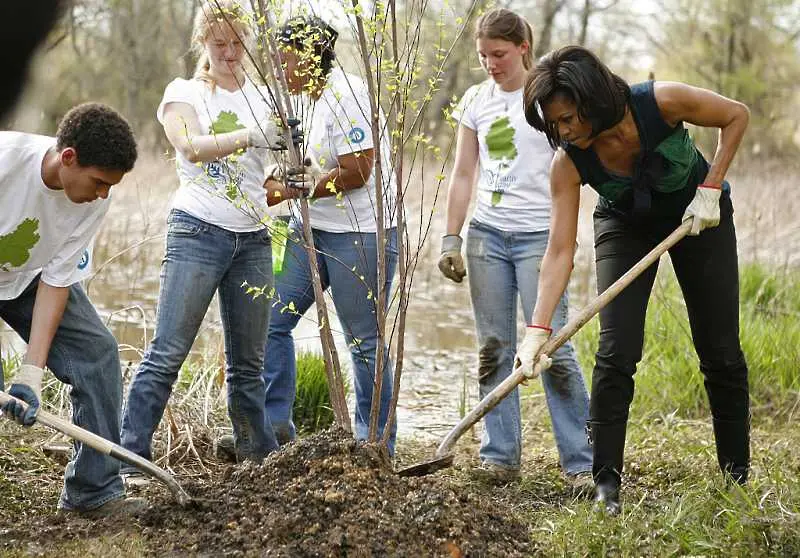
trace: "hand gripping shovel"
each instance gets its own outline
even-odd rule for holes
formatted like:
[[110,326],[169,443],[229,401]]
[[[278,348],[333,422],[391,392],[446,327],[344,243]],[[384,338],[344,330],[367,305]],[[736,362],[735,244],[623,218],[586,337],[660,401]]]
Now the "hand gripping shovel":
[[[644,271],[659,259],[661,255],[687,235],[691,228],[692,220],[687,220],[622,276],[588,304],[541,348],[541,354],[550,355],[574,335],[584,325]],[[520,369],[516,369],[502,383],[495,388],[450,431],[437,449],[433,459],[396,471],[399,476],[422,476],[450,466],[454,461],[453,447],[462,435],[516,388],[526,378]]]
[[[86,445],[99,452],[136,467],[140,470],[156,478],[165,484],[175,497],[180,506],[185,506],[191,502],[191,498],[174,479],[171,475],[151,462],[116,444],[112,443],[98,435],[77,426],[56,416],[39,409],[36,415],[36,421],[44,425],[54,429]],[[0,406],[15,398],[0,390]],[[17,400],[23,405],[27,407],[24,402]]]

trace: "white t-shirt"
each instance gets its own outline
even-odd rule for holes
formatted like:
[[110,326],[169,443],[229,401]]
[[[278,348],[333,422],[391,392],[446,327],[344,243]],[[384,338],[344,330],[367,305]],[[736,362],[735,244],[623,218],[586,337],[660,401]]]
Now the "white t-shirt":
[[45,185],[42,176],[42,163],[48,149],[55,146],[56,138],[15,132],[0,132],[0,210],[2,214],[0,221],[0,300],[11,300],[17,298],[39,273],[46,284],[56,287],[67,287],[87,277],[91,271],[92,241],[109,207],[110,198],[80,204],[70,201],[62,190],[52,190]]
[[549,229],[550,210],[549,169],[554,153],[545,136],[529,125],[524,117],[522,89],[511,92],[502,91],[491,79],[469,88],[453,112],[453,119],[476,132],[479,144],[479,174],[476,205],[473,219],[504,231],[519,232],[535,232]]
[[[204,221],[234,232],[247,232],[264,228],[264,218],[267,213],[266,196],[263,188],[266,166],[273,160],[269,150],[249,148],[240,154],[234,154],[212,162],[191,163],[178,151],[176,157],[180,186],[171,206]],[[217,86],[213,91],[208,83],[194,79],[188,80],[177,78],[168,84],[156,113],[159,122],[164,125],[164,108],[169,102],[187,103],[195,109],[203,133],[224,133],[255,125],[272,112],[266,88],[258,88],[248,79],[240,90],[229,91]]]
[[[338,67],[331,69],[324,92],[304,117],[303,128],[306,132],[307,144],[307,154],[326,172],[337,167],[337,157],[373,148],[368,87],[361,78],[344,72]],[[344,192],[339,195],[309,200],[309,212],[312,227],[329,232],[376,232],[375,169],[364,186]],[[390,140],[387,136],[384,118],[381,114],[381,125],[382,180],[384,187],[384,228],[394,227],[394,204],[396,184],[391,163]]]

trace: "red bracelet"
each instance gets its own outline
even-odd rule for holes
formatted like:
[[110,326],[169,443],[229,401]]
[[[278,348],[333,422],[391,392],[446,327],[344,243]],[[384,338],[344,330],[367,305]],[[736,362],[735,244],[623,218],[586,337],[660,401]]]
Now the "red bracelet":
[[545,326],[533,324],[526,326],[529,328],[535,328],[545,330],[549,333],[552,333],[552,328]]
[[716,185],[707,183],[703,183],[698,186],[698,187],[702,187],[707,188],[720,190],[722,189],[722,185]]

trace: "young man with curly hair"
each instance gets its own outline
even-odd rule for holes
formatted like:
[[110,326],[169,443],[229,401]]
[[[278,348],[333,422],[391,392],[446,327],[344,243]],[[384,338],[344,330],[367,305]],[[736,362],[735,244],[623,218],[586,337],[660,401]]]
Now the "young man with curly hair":
[[[117,342],[102,321],[79,283],[90,271],[92,241],[109,207],[109,191],[133,166],[137,157],[136,143],[127,121],[114,110],[104,105],[89,103],[72,108],[61,121],[55,138],[16,132],[0,132],[0,317],[28,343],[27,350],[8,393],[28,404],[27,411],[16,400],[4,405],[2,410],[27,427],[33,424],[40,404],[43,369],[46,364],[59,380],[70,385],[74,424],[119,444],[119,423],[122,395],[122,384]],[[58,509],[90,516],[132,513],[145,508],[142,499],[126,499],[118,461],[76,442],[73,460],[67,466]]]

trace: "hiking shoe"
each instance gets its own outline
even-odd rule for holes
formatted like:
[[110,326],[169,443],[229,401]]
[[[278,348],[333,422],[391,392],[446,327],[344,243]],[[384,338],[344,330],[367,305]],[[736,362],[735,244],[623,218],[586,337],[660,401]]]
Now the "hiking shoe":
[[484,461],[479,467],[473,470],[473,476],[482,481],[498,485],[503,485],[518,481],[520,478],[520,469],[517,467],[511,467],[492,462]]
[[130,497],[123,497],[108,502],[96,508],[90,510],[70,509],[61,508],[58,512],[72,515],[76,515],[88,519],[99,519],[111,517],[125,517],[141,515],[147,508],[149,503],[144,498]]
[[120,473],[126,488],[141,488],[149,485],[152,480],[150,476],[138,470],[123,472]]
[[567,481],[572,491],[574,497],[588,497],[593,493],[594,487],[594,481],[591,471],[582,471],[575,474],[567,474]]
[[221,436],[215,440],[214,447],[214,455],[216,459],[225,462],[235,463],[238,461],[235,446],[233,434],[227,434]]

